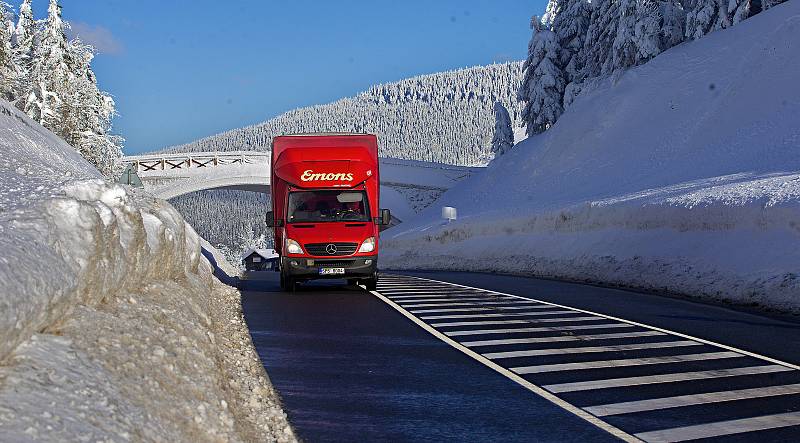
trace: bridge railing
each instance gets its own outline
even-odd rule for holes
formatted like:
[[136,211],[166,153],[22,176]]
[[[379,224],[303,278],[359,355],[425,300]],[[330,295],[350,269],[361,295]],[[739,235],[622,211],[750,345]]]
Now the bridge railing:
[[170,170],[179,170],[205,168],[226,165],[236,165],[268,163],[272,154],[266,153],[243,151],[232,151],[234,152],[192,153],[182,153],[151,155],[125,156],[123,162],[134,167],[136,172],[152,172]]

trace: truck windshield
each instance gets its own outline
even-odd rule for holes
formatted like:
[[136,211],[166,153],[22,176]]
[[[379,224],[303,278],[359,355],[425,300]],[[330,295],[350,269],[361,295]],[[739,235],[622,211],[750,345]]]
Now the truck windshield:
[[288,200],[288,223],[307,222],[369,221],[370,217],[367,197],[365,191],[303,191],[290,193]]

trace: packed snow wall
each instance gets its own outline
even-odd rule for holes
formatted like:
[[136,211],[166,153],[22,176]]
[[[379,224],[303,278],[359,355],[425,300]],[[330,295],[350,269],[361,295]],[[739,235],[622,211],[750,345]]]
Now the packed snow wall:
[[[382,266],[392,269],[441,269],[503,272],[600,283],[696,296],[800,312],[800,123],[800,45],[800,2],[785,2],[731,28],[672,48],[643,65],[605,78],[585,90],[552,128],[519,144],[491,164],[484,174],[471,177],[443,195],[435,206],[417,218],[385,232],[382,237]],[[456,206],[460,219],[448,224],[439,219],[440,206]]]
[[0,238],[0,435],[10,441],[291,441],[295,438],[251,343],[241,313],[238,292],[214,279],[212,266],[202,255],[201,240],[173,207],[140,191],[106,182],[65,143],[5,103],[0,101]]

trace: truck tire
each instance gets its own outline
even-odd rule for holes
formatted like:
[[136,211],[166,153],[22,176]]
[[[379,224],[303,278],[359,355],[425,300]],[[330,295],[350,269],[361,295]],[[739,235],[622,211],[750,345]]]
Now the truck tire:
[[377,287],[378,277],[376,273],[374,276],[368,279],[364,280],[363,281],[363,282],[365,286],[368,291],[373,291],[377,289]]
[[299,283],[296,279],[291,277],[287,277],[286,279],[286,283],[285,283],[287,287],[286,290],[291,293],[297,292],[299,284]]

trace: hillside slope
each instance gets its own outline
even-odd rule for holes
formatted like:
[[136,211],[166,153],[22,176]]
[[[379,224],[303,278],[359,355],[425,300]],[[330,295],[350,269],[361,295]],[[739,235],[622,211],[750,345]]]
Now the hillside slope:
[[[706,296],[800,311],[800,248],[800,113],[800,2],[786,2],[731,28],[673,48],[642,66],[601,81],[593,90],[582,95],[548,132],[519,144],[508,154],[494,161],[483,176],[475,176],[444,195],[438,204],[415,220],[385,232],[383,264],[390,267],[487,270],[593,281]],[[437,220],[440,205],[457,206],[462,219],[447,226]]]
[[183,145],[166,148],[167,152],[252,150],[269,151],[273,136],[289,133],[339,131],[371,132],[379,135],[381,156],[464,165],[486,164],[493,134],[494,120],[493,106],[497,100],[503,102],[516,122],[520,109],[515,96],[521,81],[521,61],[459,70],[415,77],[397,82],[375,86],[355,97],[345,98],[329,104],[296,109],[257,125],[233,130]]

